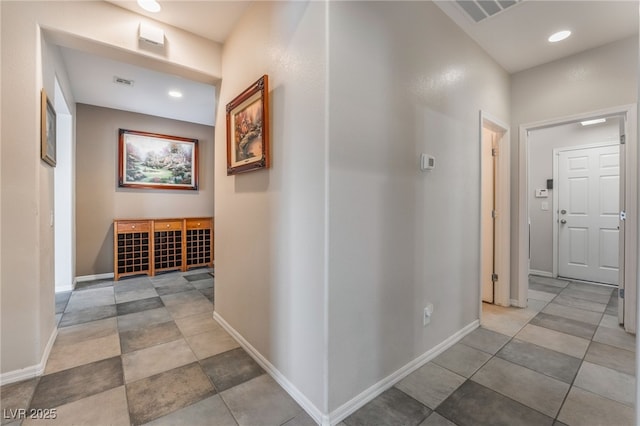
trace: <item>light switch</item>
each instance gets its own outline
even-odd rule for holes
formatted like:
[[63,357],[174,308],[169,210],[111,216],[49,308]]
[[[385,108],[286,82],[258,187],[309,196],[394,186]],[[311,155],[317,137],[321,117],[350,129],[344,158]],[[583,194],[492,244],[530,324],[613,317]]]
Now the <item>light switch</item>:
[[541,210],[544,211],[548,211],[549,209],[548,201],[547,203],[546,201],[541,203]]

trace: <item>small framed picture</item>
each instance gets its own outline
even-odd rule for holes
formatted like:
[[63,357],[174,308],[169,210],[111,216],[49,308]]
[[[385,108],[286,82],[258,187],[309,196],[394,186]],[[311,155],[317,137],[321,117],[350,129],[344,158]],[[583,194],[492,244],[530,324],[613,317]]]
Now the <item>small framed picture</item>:
[[227,176],[270,167],[269,143],[269,125],[268,76],[264,75],[229,103],[226,108],[227,142]]
[[131,130],[119,129],[119,152],[118,156],[119,182],[119,187],[163,189],[198,190],[198,139],[193,139]]
[[56,167],[56,112],[44,89],[42,89],[41,94],[41,159],[46,163],[53,167]]

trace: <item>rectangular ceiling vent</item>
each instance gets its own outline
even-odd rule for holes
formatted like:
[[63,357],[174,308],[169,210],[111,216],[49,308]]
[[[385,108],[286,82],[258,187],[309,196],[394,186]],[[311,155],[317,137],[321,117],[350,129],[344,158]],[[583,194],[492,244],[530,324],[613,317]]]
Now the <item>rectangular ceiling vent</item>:
[[134,84],[134,80],[127,79],[120,77],[116,76],[115,75],[113,79],[114,83],[132,87]]
[[523,0],[456,0],[457,5],[475,22],[478,23],[490,17],[492,17],[521,2]]

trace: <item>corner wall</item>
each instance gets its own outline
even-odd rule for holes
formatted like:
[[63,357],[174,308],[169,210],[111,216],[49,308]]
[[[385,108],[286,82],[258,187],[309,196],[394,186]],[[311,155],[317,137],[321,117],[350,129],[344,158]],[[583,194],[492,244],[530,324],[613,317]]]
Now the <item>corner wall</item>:
[[[77,104],[76,181],[76,276],[96,275],[113,272],[113,220],[117,218],[125,219],[212,216],[214,211],[213,177],[214,173],[214,127],[83,104]],[[119,128],[198,139],[199,163],[199,189],[194,191],[118,188],[118,132]]]
[[[509,122],[509,76],[432,2],[329,2],[330,149],[329,154],[329,412],[343,412],[369,387],[383,386],[381,381],[480,318],[480,109],[502,121]],[[436,166],[430,173],[419,171],[420,152],[435,156]],[[431,325],[423,328],[422,313],[428,303],[435,305]]]
[[[222,319],[246,341],[285,378],[290,391],[318,418],[325,409],[326,357],[325,247],[326,111],[326,84],[325,3],[299,0],[295,2],[255,2],[247,10],[226,42],[223,51],[222,80],[217,118],[215,159],[216,273],[216,317]],[[225,106],[264,74],[269,75],[272,168],[227,177]]]

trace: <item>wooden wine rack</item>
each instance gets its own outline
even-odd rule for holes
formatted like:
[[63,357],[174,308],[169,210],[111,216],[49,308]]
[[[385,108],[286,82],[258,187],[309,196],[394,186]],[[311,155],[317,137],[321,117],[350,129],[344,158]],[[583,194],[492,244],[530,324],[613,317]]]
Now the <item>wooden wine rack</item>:
[[121,219],[114,220],[114,280],[118,280],[122,277],[145,274],[151,276],[159,272],[178,270],[183,272],[195,267],[213,266],[214,220],[210,217],[200,218],[142,219],[129,220]]

